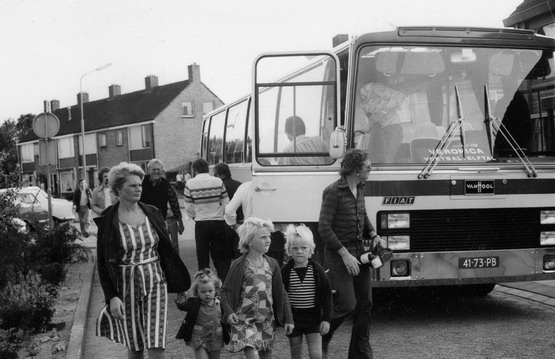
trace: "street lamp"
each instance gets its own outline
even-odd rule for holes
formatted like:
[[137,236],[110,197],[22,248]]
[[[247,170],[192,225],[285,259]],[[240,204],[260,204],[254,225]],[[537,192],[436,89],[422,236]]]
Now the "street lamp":
[[83,175],[82,179],[86,181],[86,162],[85,139],[85,124],[84,120],[83,101],[83,92],[82,88],[83,78],[87,75],[93,72],[102,71],[113,64],[109,63],[90,71],[83,74],[80,79],[80,90],[79,97],[81,117],[81,124],[82,146],[82,153],[83,171]]

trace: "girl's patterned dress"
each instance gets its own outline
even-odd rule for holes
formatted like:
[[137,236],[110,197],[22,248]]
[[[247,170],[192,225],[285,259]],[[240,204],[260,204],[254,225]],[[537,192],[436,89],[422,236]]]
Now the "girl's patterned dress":
[[191,340],[186,342],[186,344],[196,350],[201,347],[205,349],[208,352],[214,351],[222,349],[224,345],[222,327],[221,321],[222,315],[219,299],[216,298],[213,306],[210,306],[204,303],[201,304],[194,328],[191,336]]
[[145,221],[137,228],[123,222],[119,221],[119,229],[125,253],[122,260],[118,277],[118,289],[125,307],[125,316],[122,322],[112,317],[108,306],[104,307],[97,321],[96,335],[106,337],[116,342],[126,345],[129,349],[137,351],[152,348],[165,348],[166,337],[167,301],[167,289],[165,279],[156,250],[159,237],[146,216]]
[[245,262],[245,271],[243,275],[241,300],[241,304],[236,312],[238,317],[239,323],[232,326],[230,345],[230,351],[234,352],[242,350],[246,347],[251,347],[257,350],[267,350],[273,347],[275,325],[274,320],[272,292],[272,271],[268,262],[265,259],[262,267],[257,267],[247,258]]

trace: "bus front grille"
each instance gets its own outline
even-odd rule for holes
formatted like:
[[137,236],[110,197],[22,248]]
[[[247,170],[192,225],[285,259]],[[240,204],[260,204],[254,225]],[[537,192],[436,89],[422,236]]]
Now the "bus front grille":
[[495,250],[529,248],[539,247],[540,220],[539,208],[504,208],[500,209],[476,209],[415,211],[410,213],[411,252],[465,251],[482,250]]

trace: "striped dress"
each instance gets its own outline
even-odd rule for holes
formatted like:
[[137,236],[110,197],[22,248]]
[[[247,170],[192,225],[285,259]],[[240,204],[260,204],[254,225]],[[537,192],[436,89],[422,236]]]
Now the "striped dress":
[[125,307],[124,321],[119,321],[111,316],[108,305],[103,308],[97,321],[96,330],[96,335],[106,337],[113,341],[126,345],[130,350],[139,351],[152,348],[165,348],[167,326],[167,291],[165,279],[160,264],[157,251],[157,246],[159,238],[155,229],[151,224],[146,216],[145,221],[137,228],[120,221],[119,226],[124,252],[118,275],[118,290]]

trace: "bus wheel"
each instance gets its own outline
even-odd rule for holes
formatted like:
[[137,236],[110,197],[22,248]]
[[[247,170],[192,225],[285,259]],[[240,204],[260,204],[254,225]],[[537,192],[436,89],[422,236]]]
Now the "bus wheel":
[[488,283],[484,284],[480,284],[468,285],[464,286],[464,291],[467,295],[479,297],[488,295],[491,291],[492,292],[496,284],[494,283]]

